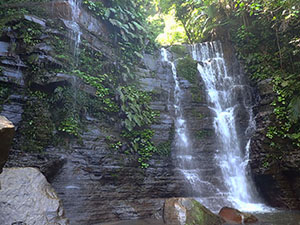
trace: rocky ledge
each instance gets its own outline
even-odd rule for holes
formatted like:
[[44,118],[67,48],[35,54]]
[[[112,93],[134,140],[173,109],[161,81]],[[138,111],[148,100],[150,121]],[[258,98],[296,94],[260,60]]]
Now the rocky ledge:
[[286,142],[286,149],[280,150],[271,145],[271,140],[267,138],[266,134],[268,130],[268,127],[272,125],[272,121],[275,121],[276,119],[273,113],[273,106],[271,106],[275,96],[271,79],[261,81],[257,83],[257,94],[260,99],[258,104],[254,109],[256,117],[256,131],[251,141],[250,164],[251,170],[257,187],[263,198],[274,207],[282,207],[290,209],[300,209],[300,153],[299,149],[291,149]]

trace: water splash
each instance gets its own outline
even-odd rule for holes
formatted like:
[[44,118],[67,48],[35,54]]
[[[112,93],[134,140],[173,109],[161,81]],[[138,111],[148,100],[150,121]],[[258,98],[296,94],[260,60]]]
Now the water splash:
[[[214,128],[218,138],[219,148],[215,154],[215,158],[222,172],[224,182],[227,190],[223,193],[233,206],[241,210],[248,211],[260,211],[269,210],[265,205],[260,202],[258,195],[247,173],[247,168],[249,157],[250,137],[255,127],[255,123],[253,117],[251,102],[246,99],[252,94],[249,94],[249,88],[243,82],[243,77],[239,74],[235,76],[230,76],[226,67],[225,61],[223,57],[222,47],[220,42],[208,42],[194,45],[192,49],[192,55],[194,59],[198,61],[198,70],[205,85],[210,108],[214,115]],[[244,135],[248,138],[246,146],[243,146],[238,137],[236,121],[236,116],[237,112],[242,106],[249,119],[248,126]]]

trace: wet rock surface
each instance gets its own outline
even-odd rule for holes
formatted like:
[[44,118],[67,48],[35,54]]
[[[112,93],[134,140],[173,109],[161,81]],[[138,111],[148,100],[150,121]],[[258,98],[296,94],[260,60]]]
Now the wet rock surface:
[[[105,138],[113,133],[118,128],[85,114],[86,124],[80,140],[66,138],[59,141],[58,146],[48,146],[44,153],[28,153],[15,149],[11,153],[7,167],[26,166],[39,168],[53,186],[62,200],[67,216],[71,221],[71,225],[96,224],[108,221],[128,220],[153,217],[162,218],[165,199],[176,196],[181,197],[197,195],[176,167],[179,160],[174,149],[173,139],[174,135],[174,83],[170,67],[161,61],[160,53],[156,52],[152,55],[145,55],[136,73],[141,89],[151,92],[154,97],[150,107],[160,112],[160,120],[150,127],[156,131],[153,140],[157,146],[160,153],[152,158],[148,169],[140,169],[136,157],[127,155],[109,149]],[[219,186],[222,192],[223,183],[220,170],[212,168],[211,164],[216,164],[214,152],[217,147],[216,136],[213,130],[213,122],[212,115],[206,100],[206,94],[201,79],[197,80],[196,86],[187,81],[179,74],[181,88],[183,92],[183,102],[182,106],[189,130],[193,149],[192,155],[198,164],[204,165],[205,169],[200,171],[210,183]],[[27,98],[23,92],[26,87],[23,74],[27,67],[10,50],[12,42],[0,41],[0,48],[1,64],[4,72],[0,79],[4,83],[17,87],[22,90],[11,94],[3,104],[1,115],[7,116],[17,128],[22,122],[22,117]],[[263,150],[265,146],[263,137],[264,129],[269,122],[268,117],[273,109],[269,107],[271,91],[262,84],[258,87],[263,93],[260,106],[256,108],[258,128],[252,143],[253,148],[251,165],[254,171],[256,180],[263,193],[271,199],[273,195],[280,196],[281,186],[275,183],[272,172],[261,167],[262,159],[268,153]],[[83,10],[78,21],[82,30],[82,35],[90,48],[99,51],[114,63],[114,52],[109,34],[104,25]],[[32,88],[45,91],[53,91],[55,87],[69,85],[74,86],[88,94],[95,95],[95,89],[78,81],[74,76],[60,72],[44,75],[42,80],[37,79],[32,82]],[[33,50],[37,55],[37,62],[59,68],[64,65],[53,58],[53,49],[46,43],[42,42],[34,46]],[[71,21],[71,10],[68,2],[56,1],[45,5],[52,12],[52,16]],[[284,167],[289,177],[297,179],[298,155],[296,151],[285,156]],[[35,16],[27,15],[26,19],[42,26],[46,33],[43,38],[48,39],[50,34],[59,34],[65,38],[61,31],[48,27],[44,20]],[[239,124],[238,133],[245,134],[245,128],[243,124],[245,115],[241,109],[237,120]],[[228,64],[230,73],[236,74],[241,72],[241,68],[236,60]],[[227,61],[234,59],[232,50],[227,46],[225,52]],[[220,190],[205,187],[203,192],[207,194],[203,199]],[[294,193],[299,193],[299,186],[293,186]],[[288,198],[296,198],[294,194]]]
[[183,225],[187,224],[192,225],[222,225],[225,221],[219,216],[214,214],[194,199],[190,198],[173,198],[165,200],[164,213],[164,220],[165,224],[170,225]]
[[[30,166],[39,168],[51,183],[62,200],[66,213],[72,224],[94,224],[107,221],[129,220],[153,217],[161,218],[163,214],[163,206],[166,198],[173,197],[197,196],[193,188],[185,179],[181,171],[176,168],[178,158],[172,142],[174,135],[174,83],[170,66],[160,61],[161,56],[159,52],[152,55],[145,55],[143,67],[136,69],[141,89],[152,92],[154,97],[150,107],[160,112],[160,120],[151,127],[155,132],[153,139],[161,155],[154,156],[150,163],[149,168],[145,170],[140,168],[136,158],[109,149],[105,138],[110,135],[111,126],[91,116],[86,115],[85,131],[81,134],[81,141],[66,138],[60,143],[62,147],[48,147],[44,154],[34,153],[26,153],[16,150],[11,153],[8,166]],[[199,171],[209,183],[200,193],[206,193],[207,201],[211,201],[209,196],[219,190],[210,188],[212,184],[222,188],[221,172],[217,169],[211,168],[215,160],[214,151],[217,147],[216,138],[213,129],[213,119],[206,100],[206,96],[202,81],[198,79],[196,84],[191,84],[180,75],[180,85],[183,91],[183,108],[190,134],[193,150],[192,155],[196,163],[203,165],[204,169]],[[45,82],[39,83],[37,87],[42,88],[62,85],[68,83],[80,87],[80,83],[75,80],[73,76],[58,73],[54,76],[48,78]],[[23,101],[10,101],[10,105],[19,103],[20,107],[15,113],[21,118]],[[216,210],[220,210],[216,204]],[[5,109],[2,113],[8,112]]]
[[219,215],[219,216],[223,218],[227,223],[234,224],[249,224],[258,222],[258,220],[255,216],[248,213],[246,213],[240,212],[240,211],[233,208],[228,207],[224,207],[220,210]]
[[64,216],[64,212],[61,203],[54,190],[46,180],[44,176],[36,169],[32,168],[5,168],[3,172],[0,176],[0,180],[2,185],[0,192],[0,223],[4,225],[19,224],[47,224],[52,225],[56,224],[65,225],[69,224],[68,220]]
[[276,120],[276,119],[273,113],[273,106],[269,105],[274,101],[275,94],[273,91],[272,81],[270,79],[261,81],[257,85],[258,90],[257,95],[260,97],[259,102],[255,109],[256,131],[251,141],[250,164],[255,182],[259,191],[268,203],[275,207],[282,207],[292,209],[300,209],[300,194],[299,190],[300,184],[300,154],[298,149],[289,149],[287,144],[287,149],[285,149],[283,154],[278,150],[271,146],[271,140],[266,137],[266,134],[268,130],[268,126],[272,126],[272,121]]

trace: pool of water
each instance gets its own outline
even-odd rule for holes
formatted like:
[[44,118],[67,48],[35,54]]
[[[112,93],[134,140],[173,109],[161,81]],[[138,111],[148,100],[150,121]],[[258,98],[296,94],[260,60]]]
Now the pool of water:
[[259,214],[254,214],[259,220],[259,222],[254,224],[257,225],[300,225],[300,211],[276,211],[278,212]]
[[[251,225],[300,225],[300,211],[278,211],[276,212],[260,214],[254,214],[259,220],[259,222]],[[165,225],[163,221],[161,220],[149,219],[146,219],[142,220],[138,220],[122,221],[105,223],[101,223],[98,225]]]

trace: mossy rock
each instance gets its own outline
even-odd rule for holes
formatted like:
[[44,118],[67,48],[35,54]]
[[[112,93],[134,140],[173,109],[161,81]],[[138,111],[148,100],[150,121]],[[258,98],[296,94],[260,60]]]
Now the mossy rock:
[[198,74],[197,65],[197,61],[193,60],[193,58],[189,56],[187,56],[183,58],[178,60],[178,64],[177,64],[176,68],[178,75],[189,81],[190,83],[195,84],[197,80],[197,72]]
[[219,225],[224,224],[224,220],[217,215],[216,215],[209,210],[198,202],[196,200],[192,199],[193,200],[189,200],[192,204],[192,206],[187,210],[187,214],[186,225]]
[[164,220],[166,224],[175,225],[221,225],[226,222],[220,217],[216,215],[202,205],[194,199],[190,198],[171,198],[166,200],[164,208]]
[[175,54],[179,57],[183,57],[188,54],[189,54],[189,53],[186,47],[182,45],[174,45],[170,47],[170,51]]

